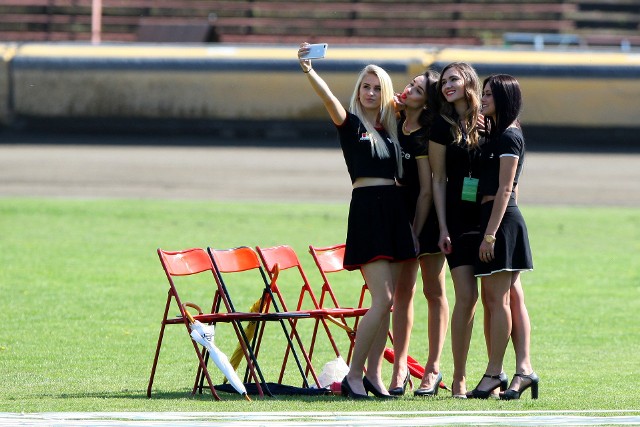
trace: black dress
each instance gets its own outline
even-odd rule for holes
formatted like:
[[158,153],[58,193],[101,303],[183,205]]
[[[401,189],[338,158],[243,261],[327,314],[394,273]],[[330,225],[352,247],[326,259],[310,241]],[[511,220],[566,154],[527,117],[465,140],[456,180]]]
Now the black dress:
[[[513,191],[505,212],[496,234],[496,240],[494,246],[494,259],[488,263],[478,261],[475,266],[475,276],[486,276],[503,271],[528,271],[533,269],[533,264],[526,223],[517,205],[514,192]],[[489,140],[481,146],[479,195],[495,195],[498,189],[499,181],[500,157],[505,156],[511,156],[519,158],[513,185],[514,191],[522,170],[525,153],[525,145],[523,136],[520,129],[513,127],[508,129],[497,138]],[[481,205],[481,217],[480,224],[481,230],[485,230],[490,218],[494,202],[490,201]]]

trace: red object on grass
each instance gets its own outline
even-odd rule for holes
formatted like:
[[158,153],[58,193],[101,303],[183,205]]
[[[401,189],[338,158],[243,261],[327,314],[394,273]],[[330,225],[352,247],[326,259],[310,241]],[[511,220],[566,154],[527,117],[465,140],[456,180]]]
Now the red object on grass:
[[[410,374],[414,377],[421,379],[424,375],[424,367],[415,359],[409,355],[407,355],[407,364]],[[393,349],[387,347],[384,351],[384,357],[388,362],[393,363],[395,358],[395,354]],[[439,385],[440,389],[450,390],[446,384],[442,380]]]

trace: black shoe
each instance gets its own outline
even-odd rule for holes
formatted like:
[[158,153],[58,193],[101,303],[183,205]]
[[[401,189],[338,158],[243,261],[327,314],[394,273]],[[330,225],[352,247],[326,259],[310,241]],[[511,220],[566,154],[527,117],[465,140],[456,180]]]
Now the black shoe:
[[410,373],[408,371],[407,374],[405,378],[402,386],[390,389],[388,391],[390,395],[399,396],[401,396],[405,394],[407,385],[409,381],[410,377]]
[[489,375],[487,374],[483,375],[483,378],[497,379],[499,381],[495,386],[488,390],[478,390],[478,387],[467,393],[467,398],[488,399],[491,395],[493,390],[499,387],[501,391],[506,390],[508,378],[504,372],[499,373],[501,374],[495,375]]
[[528,375],[520,374],[516,373],[513,378],[519,377],[524,380],[525,379],[531,380],[525,385],[521,380],[520,386],[518,390],[509,389],[500,394],[500,399],[505,400],[515,400],[520,399],[521,395],[526,389],[531,388],[531,399],[538,399],[538,392],[539,378],[535,372]]
[[397,397],[398,396],[392,395],[384,394],[377,390],[375,386],[370,382],[366,376],[364,376],[363,379],[363,385],[366,391],[372,393],[375,397],[383,399],[396,399]]
[[349,384],[346,376],[345,376],[341,383],[341,391],[342,395],[346,398],[355,399],[371,399],[368,395],[364,394],[358,394],[353,392]]
[[442,374],[438,373],[434,384],[433,387],[429,388],[430,389],[419,388],[414,391],[414,396],[419,396],[423,397],[428,396],[436,396],[440,387],[440,384],[443,378]]

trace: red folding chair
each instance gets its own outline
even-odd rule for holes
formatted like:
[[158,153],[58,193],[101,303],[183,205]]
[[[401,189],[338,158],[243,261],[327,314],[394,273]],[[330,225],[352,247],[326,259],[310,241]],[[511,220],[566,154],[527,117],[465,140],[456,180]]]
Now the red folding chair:
[[[339,272],[344,270],[343,263],[344,258],[345,244],[340,244],[328,247],[319,247],[309,246],[310,252],[323,279],[322,290],[320,305],[324,306],[327,294],[334,305],[340,307],[338,300],[328,278],[328,274]],[[407,360],[409,372],[413,376],[421,379],[424,374],[424,367],[414,358],[408,355]],[[363,313],[356,318],[352,330],[348,332],[351,339],[351,345],[347,361],[349,362],[352,354],[355,337],[359,319]],[[359,310],[363,307],[366,299],[366,294],[369,290],[365,282],[361,287],[358,305]],[[392,348],[385,348],[384,357],[389,363],[394,363],[395,354]],[[389,340],[393,343],[393,337],[390,330],[388,333]],[[448,389],[444,382],[440,382],[440,388]]]
[[[213,292],[212,299],[206,302],[212,301],[210,313],[193,315],[192,318],[202,323],[213,324],[220,322],[232,323],[242,347],[252,377],[257,383],[257,376],[246,344],[242,341],[236,324],[241,318],[245,320],[246,316],[226,313],[217,313],[221,300],[221,296],[215,285],[215,280],[209,280],[204,290],[200,281],[177,280],[182,276],[205,275],[210,274],[215,279],[215,275],[210,257],[204,249],[195,248],[179,251],[166,251],[158,248],[157,252],[169,283],[169,289],[155,354],[147,390],[147,396],[151,398],[151,393],[165,330],[167,325],[178,324],[183,324],[198,358],[198,375],[203,372],[203,378],[206,378],[210,390],[215,400],[221,400],[214,387],[207,367],[206,358],[196,342],[191,339],[189,321],[185,306],[200,307],[192,301],[188,302],[183,300],[177,288],[179,287],[186,298]],[[169,312],[173,301],[179,313],[177,317],[169,318]],[[196,381],[191,394],[196,394],[198,381]]]
[[317,247],[310,245],[309,250],[323,280],[319,303],[320,308],[325,308],[329,306],[351,311],[341,318],[346,326],[345,316],[354,318],[352,327],[345,328],[350,340],[350,345],[346,362],[350,363],[355,342],[355,337],[358,324],[360,317],[366,313],[368,309],[365,305],[365,301],[367,297],[368,289],[366,282],[361,285],[357,307],[344,307],[339,303],[338,298],[329,280],[328,275],[334,273],[345,271],[343,264],[345,248],[345,243],[327,247]]
[[[241,291],[247,292],[247,286],[241,286],[241,281],[246,283],[247,271],[252,273],[249,277],[249,292],[257,293],[260,301],[260,311],[258,319],[250,318],[258,323],[256,329],[257,333],[252,337],[247,336],[246,331],[241,327],[240,333],[247,342],[251,341],[251,347],[256,358],[256,365],[266,323],[270,321],[277,321],[281,327],[302,379],[302,387],[309,387],[304,369],[311,369],[311,362],[307,352],[295,328],[294,320],[304,317],[311,317],[308,313],[294,311],[290,312],[280,307],[280,302],[275,298],[271,288],[271,284],[263,269],[258,256],[252,248],[244,246],[230,249],[207,249],[214,266],[216,280],[222,301],[228,313],[238,313],[234,301]],[[293,341],[294,339],[307,367],[303,368]],[[263,386],[269,394],[268,386],[263,378]],[[230,275],[235,275],[238,280],[230,280]],[[238,274],[243,274],[244,281],[239,280]],[[282,384],[282,375],[277,382]],[[231,296],[233,291],[235,296]]]
[[[299,259],[292,247],[285,245],[266,248],[256,247],[257,252],[271,280],[271,292],[278,300],[283,310],[289,311],[284,295],[285,289],[296,293],[299,289],[295,311],[306,313],[315,320],[310,344],[308,350],[309,359],[312,360],[319,326],[321,323],[336,356],[340,356],[340,352],[327,322],[332,322],[342,327],[350,329],[343,318],[355,315],[352,310],[335,308],[321,308]],[[290,348],[286,349],[280,376],[284,376],[284,372]],[[311,373],[317,383],[317,375],[311,365],[306,374]],[[297,319],[294,319],[293,328],[297,327]],[[361,315],[367,310],[361,310]]]

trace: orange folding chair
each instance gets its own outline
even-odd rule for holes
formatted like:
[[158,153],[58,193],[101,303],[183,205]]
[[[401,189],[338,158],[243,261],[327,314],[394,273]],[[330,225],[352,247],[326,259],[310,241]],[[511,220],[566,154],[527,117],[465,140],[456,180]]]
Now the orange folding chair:
[[[271,292],[278,300],[284,311],[289,311],[285,298],[284,289],[299,289],[298,300],[294,311],[306,313],[315,320],[310,345],[308,349],[309,360],[312,360],[319,326],[321,323],[336,356],[340,356],[340,352],[327,322],[329,321],[338,325],[343,328],[350,329],[343,319],[353,315],[352,310],[336,308],[321,308],[299,259],[292,247],[285,245],[266,248],[256,247],[257,252],[271,280]],[[280,376],[283,377],[289,351],[287,347]],[[310,372],[317,383],[317,375],[311,365],[306,374]],[[293,329],[296,325],[297,318],[293,320]],[[287,270],[292,274],[287,275]],[[309,302],[305,303],[306,298]]]
[[[209,256],[204,249],[194,248],[180,251],[166,251],[158,248],[157,252],[169,283],[168,294],[147,390],[147,396],[151,398],[151,393],[165,330],[167,325],[178,324],[184,325],[199,361],[198,374],[203,373],[203,377],[207,380],[211,393],[216,400],[221,400],[216,392],[207,368],[206,357],[200,349],[197,343],[191,339],[189,317],[202,323],[213,324],[220,322],[232,323],[243,349],[248,368],[254,381],[258,380],[250,353],[245,341],[240,340],[239,330],[237,324],[239,320],[248,318],[245,316],[218,312],[222,298],[215,285],[215,280],[210,280],[204,290],[201,281],[192,281],[182,280],[178,281],[178,277],[209,274],[215,279],[213,265]],[[213,298],[206,302],[212,301],[210,313],[193,315],[186,312],[186,306],[201,307],[193,302],[183,301],[182,297],[178,291],[179,287],[191,297],[213,292]],[[169,318],[169,311],[174,301],[179,313],[177,317]],[[196,380],[191,394],[196,394],[198,381]],[[256,312],[255,317],[260,316]]]
[[345,316],[354,318],[352,327],[345,328],[350,340],[350,345],[346,362],[350,363],[355,342],[355,336],[359,320],[367,311],[369,307],[365,307],[365,301],[367,297],[368,289],[366,282],[361,285],[357,307],[342,307],[334,290],[330,283],[328,276],[330,274],[345,271],[343,264],[345,248],[345,244],[340,244],[327,247],[317,247],[310,244],[309,251],[323,280],[319,303],[320,308],[326,308],[329,303],[333,307],[349,311],[341,317],[346,326]]
[[[340,307],[337,297],[330,283],[327,275],[344,270],[343,263],[344,258],[345,244],[339,244],[334,246],[324,247],[315,247],[311,245],[309,247],[310,252],[323,279],[322,290],[320,301],[320,305],[324,306],[327,295],[336,307]],[[410,374],[417,378],[421,378],[424,374],[424,369],[417,360],[409,355],[407,361]],[[348,332],[351,342],[347,361],[349,364],[351,358],[359,319],[365,313],[361,313],[355,320],[352,330]],[[358,304],[358,309],[362,309],[364,305],[368,288],[365,281],[361,288]],[[394,363],[395,354],[392,348],[385,348],[384,357],[389,363]],[[390,330],[388,333],[389,340],[393,343],[393,336]],[[440,388],[448,389],[444,382],[440,382]]]
[[[233,290],[236,296],[243,289],[246,293],[247,286],[240,286],[241,280],[229,280],[232,274],[247,272],[254,272],[249,278],[251,285],[250,293],[259,290],[260,310],[258,319],[252,316],[251,320],[257,321],[256,333],[250,338],[241,326],[240,333],[247,342],[251,341],[250,347],[257,359],[266,323],[273,320],[279,322],[298,369],[302,378],[303,387],[310,387],[305,374],[305,369],[311,369],[311,362],[307,352],[295,328],[294,320],[305,317],[311,317],[307,312],[289,311],[280,307],[281,302],[273,295],[270,282],[263,269],[257,254],[252,248],[244,246],[230,249],[217,249],[207,248],[215,270],[215,276],[221,299],[228,313],[238,313],[232,295]],[[303,367],[293,342],[294,339],[305,362],[307,368]],[[268,385],[263,378],[263,386],[269,395]],[[277,382],[282,384],[282,375]],[[245,281],[247,277],[243,274]]]

